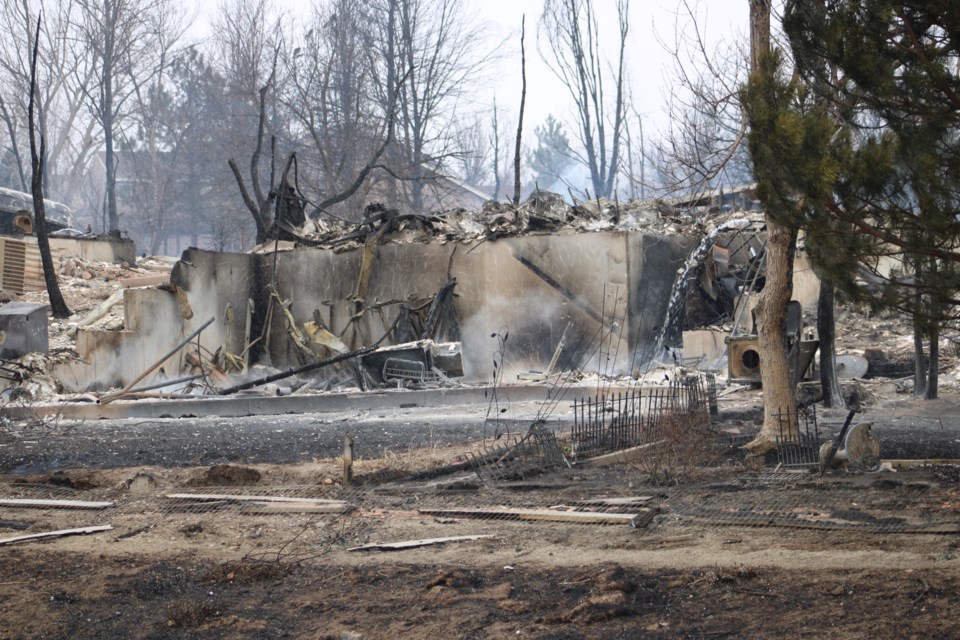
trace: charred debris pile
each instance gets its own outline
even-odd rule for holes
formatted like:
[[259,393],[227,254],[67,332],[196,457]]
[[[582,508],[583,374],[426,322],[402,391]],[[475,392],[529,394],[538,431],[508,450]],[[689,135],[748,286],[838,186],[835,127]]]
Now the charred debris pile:
[[[155,366],[146,367],[131,384],[113,385],[123,390],[108,395],[111,400],[117,397],[174,397],[185,394],[230,394],[256,386],[280,394],[313,389],[446,386],[465,373],[460,324],[454,304],[457,282],[449,275],[431,295],[412,304],[399,304],[400,312],[385,325],[382,336],[337,327],[314,311],[311,321],[293,317],[283,296],[270,295],[273,332],[282,331],[296,356],[275,365],[264,348],[271,327],[251,333],[240,348],[220,348],[186,340]],[[422,243],[462,245],[464,254],[480,244],[527,235],[564,235],[637,231],[658,236],[685,236],[694,246],[698,238],[718,238],[718,231],[730,227],[737,235],[762,231],[762,216],[756,212],[732,211],[721,203],[617,202],[599,199],[568,204],[560,195],[539,191],[518,206],[490,201],[479,211],[452,210],[427,214],[404,213],[377,205],[368,206],[359,224],[328,217],[318,220],[277,218],[271,239],[250,252],[272,261],[266,254],[313,247],[338,253],[354,251],[363,255],[354,295],[358,315],[373,313],[363,305],[365,274],[370,267],[366,254],[375,252],[378,245]],[[51,360],[70,360],[70,348],[79,328],[122,333],[131,329],[122,288],[157,287],[174,293],[187,321],[201,300],[191,299],[168,271],[146,263],[101,275],[94,265],[75,259],[61,265],[61,280],[77,280],[76,316],[65,323],[50,323]],[[725,295],[735,261],[716,263],[715,249],[672,274],[674,292],[695,282],[694,290],[717,298],[712,307],[720,311],[731,306]],[[34,355],[23,362],[8,355],[3,363],[16,371],[7,387],[23,386],[25,380],[56,368],[42,365]],[[671,308],[659,324],[686,329],[695,306],[683,301],[691,297],[685,292],[678,308]],[[31,395],[51,398],[56,375],[48,376],[42,392]],[[184,325],[183,335],[206,319],[207,312]],[[170,371],[169,357],[175,354],[180,362],[179,371]],[[182,336],[170,335],[162,347],[169,350]],[[243,316],[242,310],[235,306],[229,315]]]
[[[699,215],[691,215],[691,210],[673,206],[665,201],[631,201],[622,203],[605,199],[579,201],[571,206],[558,194],[545,191],[536,191],[519,206],[490,200],[478,211],[468,211],[461,208],[424,214],[404,213],[376,204],[367,206],[362,221],[357,223],[326,216],[318,219],[307,219],[296,230],[281,220],[275,234],[280,240],[306,245],[346,250],[355,248],[374,236],[384,241],[411,242],[459,242],[488,241],[531,233],[575,233],[622,230],[647,230],[669,234],[702,232],[709,215],[704,208]],[[259,250],[272,250],[272,242],[267,242]]]

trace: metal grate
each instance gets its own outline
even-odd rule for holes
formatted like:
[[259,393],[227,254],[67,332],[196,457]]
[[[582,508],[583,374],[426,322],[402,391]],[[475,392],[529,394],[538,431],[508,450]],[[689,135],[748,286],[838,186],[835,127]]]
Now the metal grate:
[[819,468],[819,451],[822,443],[816,416],[815,406],[808,407],[789,410],[784,414],[781,410],[777,415],[779,427],[779,432],[776,440],[778,461],[782,467],[795,468]]
[[406,380],[418,382],[426,382],[438,380],[438,376],[431,371],[427,370],[425,363],[418,361],[396,358],[389,358],[384,363],[382,375],[384,380],[388,381],[393,380]]
[[7,239],[1,239],[2,251],[0,251],[0,258],[2,258],[2,288],[20,294],[25,292],[26,245],[22,242]]

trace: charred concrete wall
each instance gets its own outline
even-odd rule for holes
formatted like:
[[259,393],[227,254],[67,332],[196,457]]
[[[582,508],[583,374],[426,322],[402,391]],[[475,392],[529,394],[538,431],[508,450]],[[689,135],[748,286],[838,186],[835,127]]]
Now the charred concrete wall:
[[[572,327],[560,360],[561,366],[622,373],[629,372],[655,335],[664,314],[675,275],[696,239],[679,236],[657,236],[625,231],[583,234],[529,235],[484,242],[384,244],[367,253],[368,268],[365,283],[360,280],[365,248],[337,252],[329,249],[302,249],[265,255],[227,254],[191,249],[185,252],[170,278],[186,295],[187,309],[175,293],[154,288],[127,291],[125,332],[81,330],[77,349],[88,364],[75,364],[62,378],[69,389],[91,389],[125,385],[208,318],[216,319],[201,335],[200,342],[211,353],[220,348],[234,354],[243,353],[247,331],[252,339],[269,329],[256,358],[281,369],[303,363],[289,332],[290,318],[302,332],[303,324],[318,317],[352,349],[374,343],[390,329],[403,303],[414,309],[425,306],[450,278],[456,278],[454,305],[461,326],[466,378],[489,379],[499,343],[492,335],[509,333],[503,360],[508,374],[546,368],[568,322]],[[180,360],[171,359],[165,373],[171,378],[179,374]]]
[[[216,319],[199,337],[200,346],[212,353],[221,348],[235,354],[243,352],[248,300],[255,299],[258,289],[256,285],[257,257],[246,254],[228,254],[189,249],[182,256],[171,275],[171,283],[183,288],[185,299],[173,291],[157,288],[131,288],[124,291],[124,309],[125,327],[122,331],[82,328],[77,333],[76,350],[83,360],[56,364],[54,374],[68,391],[84,391],[126,386],[211,317]],[[181,350],[144,380],[142,384],[178,377],[183,367],[185,350]],[[251,323],[257,319],[251,313]]]
[[[426,304],[450,277],[457,279],[455,305],[462,329],[466,377],[489,378],[498,341],[490,336],[509,332],[505,357],[508,372],[542,370],[549,362],[568,321],[573,324],[560,363],[574,363],[589,369],[625,372],[633,365],[635,355],[653,337],[664,313],[675,274],[694,241],[688,238],[645,235],[634,232],[519,236],[488,242],[432,244],[389,244],[378,247],[371,261],[367,286],[358,285],[363,259],[363,249],[339,252],[305,249],[277,254],[275,282],[280,299],[290,301],[289,311],[298,324],[311,319],[316,311],[326,325],[352,348],[376,342],[391,326],[403,302],[413,307]],[[275,367],[299,365],[282,321],[271,324],[270,349]],[[263,256],[265,279],[273,281],[273,256]]]

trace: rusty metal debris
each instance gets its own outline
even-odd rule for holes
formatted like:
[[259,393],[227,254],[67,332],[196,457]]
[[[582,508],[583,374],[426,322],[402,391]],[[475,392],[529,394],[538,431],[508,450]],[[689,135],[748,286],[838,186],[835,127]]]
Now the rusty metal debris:
[[811,406],[800,409],[777,413],[779,428],[777,439],[777,456],[779,465],[784,468],[815,468],[819,465],[820,459],[821,436],[816,416],[815,406]]

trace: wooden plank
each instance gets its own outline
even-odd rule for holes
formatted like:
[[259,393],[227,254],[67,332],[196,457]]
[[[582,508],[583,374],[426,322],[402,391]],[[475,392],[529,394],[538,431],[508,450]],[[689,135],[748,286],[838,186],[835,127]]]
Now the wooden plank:
[[586,467],[594,467],[628,463],[637,458],[646,450],[666,442],[666,440],[661,440],[656,442],[650,443],[611,453],[597,456],[576,461],[577,466]]
[[156,275],[135,277],[119,279],[117,282],[121,288],[150,287],[169,283],[170,279],[170,274],[166,273],[161,275]]
[[581,505],[623,506],[632,505],[640,505],[645,504],[652,500],[653,496],[633,496],[631,497],[623,497],[603,498],[583,500],[577,501],[576,504]]
[[100,510],[114,506],[114,502],[95,502],[66,500],[44,499],[0,499],[0,507],[25,508],[51,508],[74,509],[83,509]]
[[302,502],[243,502],[240,509],[241,513],[253,514],[318,513],[338,514],[350,512],[356,507],[346,503],[321,504]]
[[439,516],[534,521],[563,522],[587,524],[628,524],[635,528],[645,526],[652,518],[652,513],[612,514],[597,512],[564,511],[517,509],[493,509],[465,508],[463,509],[418,509],[419,513]]
[[456,536],[427,539],[402,541],[387,543],[371,543],[356,547],[348,548],[347,551],[388,550],[400,550],[428,546],[444,544],[452,542],[463,542],[494,538],[493,535],[484,534],[480,535]]
[[217,501],[224,500],[242,502],[282,502],[312,504],[323,505],[341,505],[346,504],[341,500],[272,496],[243,495],[225,494],[202,494],[179,493],[175,494],[164,494],[164,498],[179,500],[198,501]]
[[0,545],[11,544],[19,542],[33,540],[56,537],[62,537],[74,535],[83,535],[113,530],[112,525],[96,526],[52,531],[14,537],[10,538],[0,539]]
[[898,469],[908,469],[922,466],[941,465],[960,465],[960,459],[893,459],[889,460],[882,460],[880,465],[889,464],[891,468]]
[[825,531],[851,531],[882,534],[951,534],[960,533],[960,523],[950,522],[939,522],[915,524],[882,522],[878,523],[833,519],[815,520],[789,515],[742,512],[725,512],[718,510],[690,510],[674,510],[679,515],[697,518],[714,525],[752,527],[769,527]]

